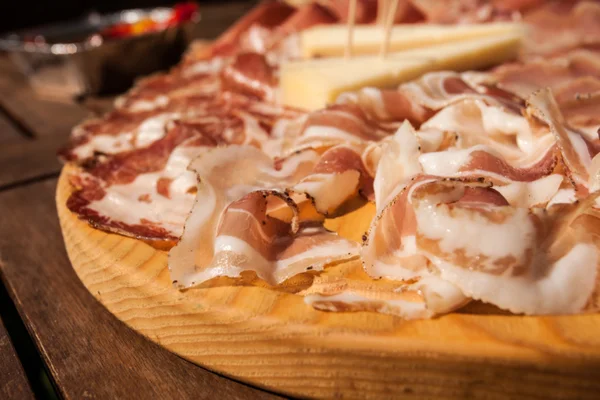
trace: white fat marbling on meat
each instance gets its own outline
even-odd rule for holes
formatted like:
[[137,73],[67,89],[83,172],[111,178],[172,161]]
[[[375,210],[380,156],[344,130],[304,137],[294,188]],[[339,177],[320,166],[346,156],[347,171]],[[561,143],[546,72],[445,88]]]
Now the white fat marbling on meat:
[[[189,162],[201,151],[201,147],[178,147],[173,151],[164,169],[156,173],[139,174],[132,183],[113,185],[105,188],[106,194],[102,199],[91,203],[88,207],[102,215],[110,216],[111,219],[131,225],[142,224],[142,220],[149,221],[157,226],[165,229],[176,238],[181,235],[185,221],[194,201],[194,195],[189,193],[190,189],[196,187],[196,175],[187,169]],[[170,199],[165,197],[156,191],[157,181],[161,178],[173,179],[169,186]]]
[[159,95],[154,98],[150,100],[145,99],[141,100],[137,100],[132,104],[128,107],[128,111],[132,112],[136,112],[149,111],[166,106],[170,100],[168,96],[164,95]]
[[185,68],[183,72],[183,76],[187,78],[197,75],[203,74],[216,74],[223,68],[224,64],[224,59],[220,57],[214,57],[213,59],[207,60],[198,61]]
[[494,187],[508,202],[511,206],[528,208],[536,206],[543,206],[554,198],[558,191],[563,181],[563,176],[558,174],[552,174],[531,182],[512,182],[505,185],[498,185]]
[[95,152],[106,154],[114,154],[148,146],[157,140],[163,138],[166,133],[166,127],[167,123],[179,117],[180,113],[166,113],[151,117],[142,122],[137,128],[131,131],[125,131],[114,134],[105,134],[91,135],[89,141],[74,148],[73,153],[78,159],[83,160],[93,156]]
[[[553,264],[549,266],[542,256],[538,254],[539,259],[534,260],[532,264],[524,275],[516,276],[509,274],[495,275],[473,270],[462,268],[440,260],[435,263],[441,274],[442,278],[457,285],[466,295],[478,300],[491,303],[515,313],[536,314],[571,314],[580,312],[585,306],[594,290],[598,265],[598,251],[593,244],[585,243],[579,243]],[[544,274],[539,274],[537,270],[543,270]]]
[[432,175],[447,177],[459,174],[462,167],[470,161],[472,153],[476,151],[483,151],[494,154],[493,150],[486,146],[479,145],[467,149],[459,150],[450,150],[423,154],[419,156],[419,163],[420,163],[424,173]]
[[419,163],[420,147],[414,129],[407,120],[405,121],[392,137],[383,141],[381,145],[382,149],[375,176],[374,184],[375,198],[378,213],[380,212],[386,204],[401,191],[412,178],[423,171]]
[[415,210],[417,221],[418,231],[421,236],[437,241],[441,251],[450,254],[461,251],[468,257],[475,257],[479,255],[493,259],[501,259],[507,257],[514,257],[519,260],[526,258],[526,253],[536,233],[534,223],[529,217],[527,209],[520,208],[514,209],[512,213],[505,213],[503,223],[496,223],[479,213],[456,209],[451,209],[445,204],[428,203],[425,199]]

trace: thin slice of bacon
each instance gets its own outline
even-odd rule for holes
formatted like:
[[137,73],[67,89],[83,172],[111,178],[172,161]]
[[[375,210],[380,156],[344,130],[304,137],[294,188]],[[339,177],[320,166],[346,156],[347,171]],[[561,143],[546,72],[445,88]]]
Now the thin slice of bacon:
[[[532,10],[524,15],[524,20],[531,28],[526,43],[526,50],[527,54],[548,55],[559,53],[580,46],[597,44],[600,36],[600,5],[593,1],[550,1]],[[555,34],[560,31],[560,35]]]
[[300,223],[298,206],[281,188],[290,187],[310,173],[319,156],[314,152],[306,151],[288,159],[276,170],[271,159],[257,149],[245,146],[230,146],[209,151],[191,163],[190,168],[198,174],[199,180],[196,201],[186,222],[185,229],[180,241],[170,252],[169,263],[172,278],[178,287],[188,287],[219,276],[239,277],[242,271],[252,270],[262,279],[272,284],[280,283],[290,277],[307,270],[320,270],[327,264],[337,260],[349,259],[356,256],[357,245],[328,232],[319,225]]
[[273,72],[273,68],[268,63],[264,55],[252,52],[245,52],[236,55],[233,61],[222,70],[221,77],[223,84],[223,89],[228,90],[235,91],[239,93],[257,97],[263,100],[274,101],[274,95],[275,78]]
[[548,125],[555,138],[563,160],[568,169],[570,177],[578,187],[585,189],[588,183],[590,176],[589,168],[591,163],[591,159],[596,155],[595,150],[590,148],[587,143],[584,136],[579,132],[569,127],[561,113],[550,89],[545,89],[534,93],[528,100],[530,106],[528,110],[534,115]]
[[359,263],[347,263],[342,265],[330,267],[314,278],[312,285],[300,293],[304,298],[305,302],[318,310],[336,312],[344,312],[369,311],[399,316],[404,319],[422,319],[449,312],[465,304],[469,301],[455,286],[433,275],[425,277],[414,283],[408,283],[383,279],[374,280],[364,273]]
[[416,245],[419,253],[427,257],[439,272],[441,278],[455,285],[469,297],[491,303],[514,313],[537,314],[570,314],[585,311],[594,291],[599,260],[599,251],[591,236],[582,230],[571,226],[574,220],[593,205],[594,198],[590,197],[580,204],[556,206],[549,210],[518,208],[499,203],[480,195],[471,197],[466,202],[459,190],[445,191],[442,197],[436,183],[432,186],[423,188],[413,196],[412,204],[417,224]]

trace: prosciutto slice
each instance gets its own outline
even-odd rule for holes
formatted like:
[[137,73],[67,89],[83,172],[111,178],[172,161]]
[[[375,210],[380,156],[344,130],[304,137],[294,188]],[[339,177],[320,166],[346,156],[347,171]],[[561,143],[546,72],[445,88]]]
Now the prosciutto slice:
[[[341,95],[332,106],[309,113],[278,105],[277,83],[280,62],[300,56],[297,31],[316,24],[338,22],[347,18],[348,1],[324,1],[295,8],[283,2],[264,2],[211,44],[195,43],[175,69],[140,80],[133,89],[115,101],[115,111],[77,126],[61,155],[72,164],[70,179],[73,190],[66,206],[96,228],[140,238],[169,252],[169,270],[176,288],[258,278],[276,290],[299,291],[308,305],[323,311],[373,311],[410,319],[429,318],[455,310],[476,299],[518,314],[571,314],[598,310],[599,223],[600,148],[598,108],[600,73],[597,45],[598,5],[591,2],[561,3],[536,0],[486,1],[456,1],[402,0],[397,6],[395,22],[464,23],[521,18],[531,25],[530,41],[517,61],[488,71],[430,73],[396,88],[367,88]],[[391,1],[359,0],[357,22],[381,22]],[[288,287],[293,276],[303,283]],[[559,39],[553,32],[563,28]]]
[[[327,231],[319,224],[300,221],[298,205],[281,188],[290,187],[310,172],[317,159],[315,152],[301,152],[295,157],[290,157],[278,171],[274,168],[271,159],[261,152],[251,147],[230,146],[226,148],[209,151],[192,162],[190,168],[198,174],[199,180],[195,203],[187,220],[184,233],[176,247],[169,252],[169,265],[174,283],[180,287],[188,287],[221,276],[238,277],[242,271],[252,270],[262,279],[271,284],[278,284],[299,273],[309,270],[318,271],[331,262],[349,259],[357,255],[358,245]],[[281,214],[282,204],[288,212]],[[271,215],[273,210],[277,210],[277,218]]]
[[578,205],[570,205],[545,212],[512,207],[478,196],[468,202],[460,201],[464,194],[459,190],[445,191],[440,201],[439,191],[434,186],[413,201],[417,227],[416,246],[432,263],[439,272],[441,278],[459,287],[467,296],[485,301],[516,313],[537,314],[569,314],[584,311],[594,291],[598,265],[598,249],[594,244],[591,236],[571,225],[577,216],[591,206],[591,199]]

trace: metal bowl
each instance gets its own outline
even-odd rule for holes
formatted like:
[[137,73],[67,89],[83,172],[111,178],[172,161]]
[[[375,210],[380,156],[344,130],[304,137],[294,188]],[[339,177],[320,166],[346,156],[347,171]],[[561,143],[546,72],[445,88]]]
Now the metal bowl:
[[167,8],[126,10],[116,13],[100,15],[94,12],[85,18],[12,33],[0,38],[0,50],[6,51],[14,62],[29,79],[33,88],[42,94],[65,96],[78,96],[119,93],[130,87],[136,77],[165,69],[175,64],[191,40],[194,27],[198,22],[198,18],[156,31],[116,39],[104,40],[96,33],[103,29],[119,23],[133,23],[147,17],[160,23],[170,16],[171,9]]

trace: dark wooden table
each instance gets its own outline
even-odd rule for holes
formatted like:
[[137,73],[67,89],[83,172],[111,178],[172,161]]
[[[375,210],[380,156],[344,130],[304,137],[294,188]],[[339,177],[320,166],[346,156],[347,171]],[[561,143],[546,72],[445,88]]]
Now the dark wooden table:
[[[5,57],[0,57],[0,344],[0,399],[63,398],[81,399],[85,398],[108,399],[119,398],[152,399],[188,398],[229,399],[271,398],[277,396],[218,375],[188,362],[152,343],[128,328],[109,313],[88,293],[75,274],[66,255],[56,213],[54,198],[56,182],[61,166],[54,153],[65,141],[74,125],[93,114],[90,109],[70,101],[60,102],[41,99],[29,88],[25,79],[19,74]],[[204,38],[212,38],[248,9],[249,3],[234,4],[204,7]],[[106,106],[109,101],[94,101],[94,110]]]

